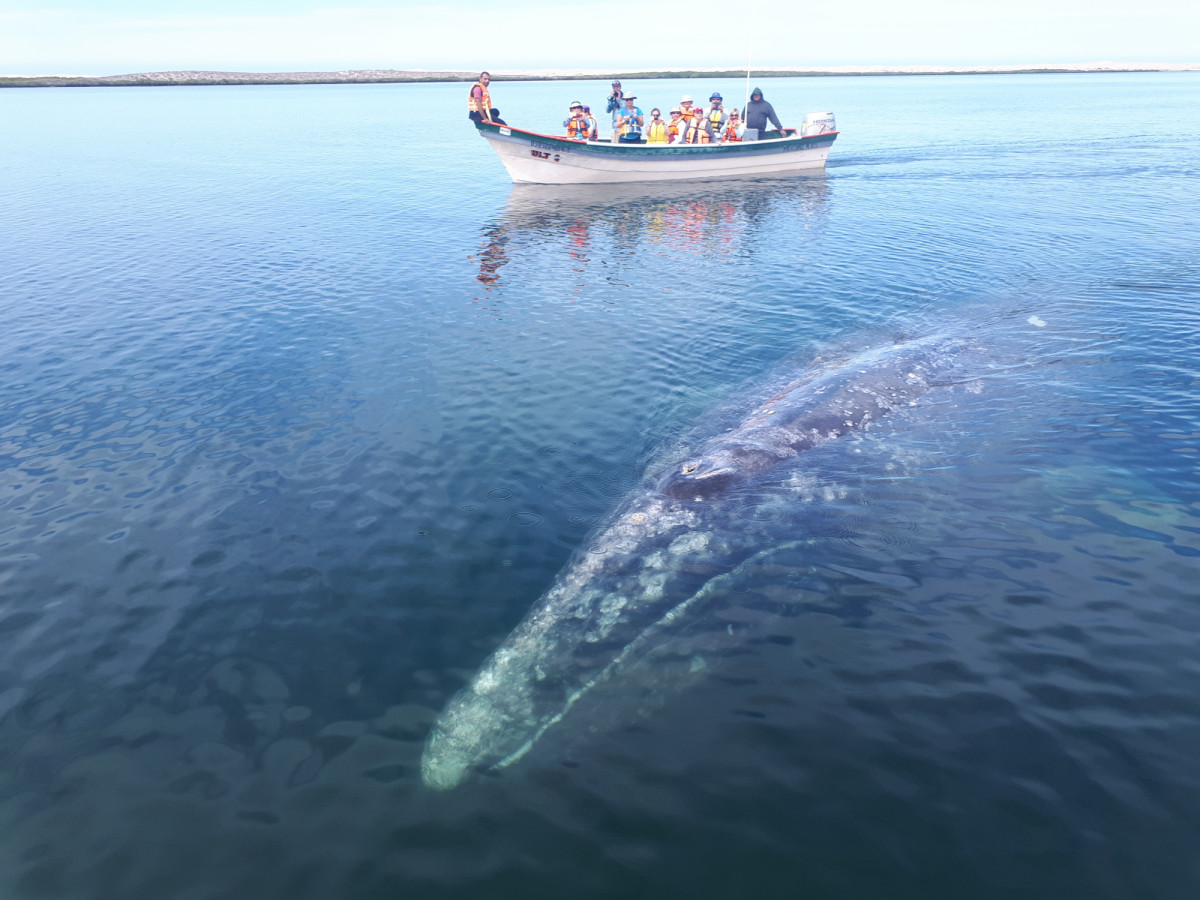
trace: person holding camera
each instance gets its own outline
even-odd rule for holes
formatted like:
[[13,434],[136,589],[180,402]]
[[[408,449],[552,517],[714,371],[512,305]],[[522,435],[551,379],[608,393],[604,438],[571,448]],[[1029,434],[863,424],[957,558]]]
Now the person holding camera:
[[612,141],[616,143],[619,133],[619,124],[618,120],[621,114],[624,97],[620,81],[612,81],[612,90],[607,100],[606,112],[612,115]]
[[642,132],[644,124],[644,117],[641,109],[634,104],[636,96],[631,94],[624,97],[625,106],[618,116],[618,125],[619,141],[625,143],[640,143],[642,138]]

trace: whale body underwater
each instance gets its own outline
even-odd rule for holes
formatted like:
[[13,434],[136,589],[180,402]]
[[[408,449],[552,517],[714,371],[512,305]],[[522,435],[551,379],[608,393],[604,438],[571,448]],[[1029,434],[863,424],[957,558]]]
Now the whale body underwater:
[[713,572],[727,571],[738,551],[731,550],[719,524],[786,460],[847,434],[865,429],[893,411],[916,404],[927,392],[959,382],[962,339],[938,336],[875,347],[832,366],[818,367],[784,383],[727,431],[701,441],[691,453],[649,470],[642,486],[626,497],[606,523],[593,533],[530,612],[437,717],[426,742],[421,764],[423,782],[438,790],[455,788],[474,771],[493,771],[521,759],[546,732],[560,723],[592,688],[611,681],[648,654],[718,589]]

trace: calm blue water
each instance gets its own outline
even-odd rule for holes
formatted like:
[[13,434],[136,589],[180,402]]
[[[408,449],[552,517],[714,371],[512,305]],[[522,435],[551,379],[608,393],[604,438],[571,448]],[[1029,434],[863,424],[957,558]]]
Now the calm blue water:
[[[9,90],[0,94],[0,895],[19,898],[440,897],[1195,898],[1200,883],[1200,76],[1148,75],[774,79],[762,85],[786,123],[831,108],[842,131],[825,177],[670,188],[517,189],[465,121],[465,85]],[[443,794],[421,787],[418,763],[429,724],[662,452],[735,421],[760,384],[902,338],[943,332],[971,342],[965,382],[793,463],[753,563],[722,574],[727,592],[690,627],[744,636],[705,679],[628,685],[511,768]],[[603,83],[495,84],[494,99],[508,121],[552,131],[574,98],[602,108]],[[738,99],[745,84],[658,81],[634,84],[645,108],[716,89]]]

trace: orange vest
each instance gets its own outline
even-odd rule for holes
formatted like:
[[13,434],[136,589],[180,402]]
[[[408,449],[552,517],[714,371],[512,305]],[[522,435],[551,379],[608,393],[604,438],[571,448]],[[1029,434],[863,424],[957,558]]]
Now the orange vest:
[[710,143],[710,138],[706,130],[699,126],[699,122],[704,122],[703,118],[699,118],[689,130],[686,137],[686,143],[693,144],[698,143],[705,144]]
[[723,139],[728,142],[739,142],[743,139],[738,135],[736,125],[731,121],[727,128]]
[[674,121],[668,122],[668,141],[672,142],[680,135],[680,131],[679,125]]
[[[469,112],[480,112],[485,119],[489,118],[491,107],[490,95],[487,87],[480,82],[476,82],[469,92],[468,104]],[[477,99],[474,95],[474,88],[481,88],[481,98]]]
[[567,128],[567,135],[570,138],[585,139],[590,136],[588,133],[589,129],[587,120],[581,116],[573,116],[568,119]]

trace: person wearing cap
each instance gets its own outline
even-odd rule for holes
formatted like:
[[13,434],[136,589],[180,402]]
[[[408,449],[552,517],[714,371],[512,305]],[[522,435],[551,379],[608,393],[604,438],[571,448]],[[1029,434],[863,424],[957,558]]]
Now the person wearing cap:
[[620,116],[624,96],[620,81],[612,81],[612,90],[607,99],[606,112],[612,115],[612,140],[615,142],[619,133],[618,117]]
[[640,143],[644,124],[644,117],[642,111],[634,103],[637,95],[630,94],[624,96],[625,106],[618,115],[618,125],[619,141],[625,143]]
[[579,101],[573,101],[570,106],[570,117],[563,122],[568,138],[586,140],[588,136],[588,124],[583,113],[583,104]]
[[721,143],[734,142],[741,142],[743,138],[744,125],[739,117],[739,112],[736,108],[730,111],[727,124],[721,136]]
[[583,107],[583,116],[587,123],[586,138],[593,141],[598,140],[598,123],[596,119],[590,112],[590,106],[585,104]]
[[780,121],[771,104],[763,99],[763,93],[760,88],[755,87],[751,94],[751,98],[744,111],[745,129],[757,129],[760,137],[765,136],[766,126],[769,120],[777,130],[783,129]]
[[680,106],[674,106],[670,112],[670,121],[667,123],[668,127],[668,139],[669,143],[674,144],[681,142],[686,128],[686,124],[682,118],[682,111]]
[[646,126],[646,140],[647,144],[669,144],[669,131],[667,123],[661,117],[661,112],[657,107],[651,110],[651,117],[650,121]]
[[714,132],[710,120],[701,110],[696,110],[685,132],[682,142],[686,144],[705,144],[712,143],[719,139],[719,135]]
[[710,98],[711,108],[706,114],[714,134],[718,140],[723,133],[728,117],[722,106],[723,99],[720,93],[714,92]]

